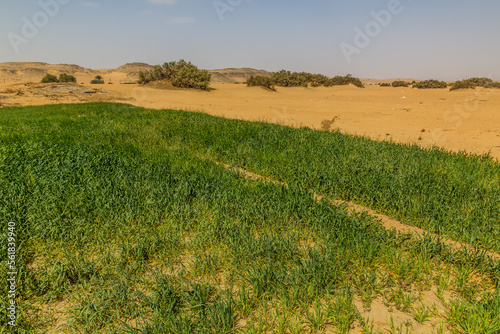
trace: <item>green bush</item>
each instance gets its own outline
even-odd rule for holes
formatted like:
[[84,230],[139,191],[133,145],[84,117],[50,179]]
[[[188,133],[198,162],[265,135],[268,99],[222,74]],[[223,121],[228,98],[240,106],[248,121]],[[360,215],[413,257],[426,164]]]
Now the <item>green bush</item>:
[[177,62],[173,61],[173,62],[164,63],[163,66],[157,65],[148,71],[141,71],[139,74],[138,84],[146,84],[152,81],[166,80],[171,82],[174,87],[185,88],[192,88],[204,90],[208,90],[210,82],[211,76],[206,70],[201,70],[191,63],[181,60]]
[[339,85],[345,85],[352,84],[360,88],[364,88],[364,86],[360,80],[360,79],[353,77],[349,74],[345,76],[336,76],[332,78],[328,78],[327,76],[320,74],[313,74],[305,72],[294,72],[283,70],[274,73],[272,77],[275,85],[283,87],[307,87],[310,82],[312,87],[317,87],[321,85],[328,87]]
[[364,88],[364,86],[361,81],[360,79],[354,77],[353,78],[351,74],[347,74],[346,76],[336,76],[328,80],[328,82],[324,85],[327,87],[339,85],[345,85],[352,84],[357,87],[360,88]]
[[472,78],[463,80],[455,82],[450,89],[450,91],[458,89],[474,89],[475,87],[494,88],[500,88],[500,82],[494,82],[492,79],[483,77],[474,77]]
[[392,87],[409,87],[410,83],[400,80],[392,82]]
[[312,87],[316,87],[327,84],[329,79],[327,76],[320,74],[313,74],[311,80],[312,80],[311,85]]
[[361,81],[349,74],[345,76],[337,76],[330,78],[322,74],[313,74],[305,72],[293,72],[282,70],[273,74],[272,78],[276,86],[285,87],[307,87],[310,82],[312,87],[317,87],[321,85],[327,87],[347,85],[352,84],[357,87],[361,88],[365,87]]
[[470,81],[468,80],[464,80],[460,81],[457,81],[451,86],[450,91],[451,91],[459,89],[475,89],[476,85]]
[[247,79],[246,83],[248,87],[257,86],[258,86],[275,91],[273,90],[275,90],[273,78],[266,76],[251,76]]
[[65,74],[63,73],[64,74],[60,74],[59,78],[59,82],[76,82],[76,78],[74,76]]
[[54,75],[48,74],[42,78],[41,83],[50,83],[59,82],[58,78]]
[[487,84],[483,87],[486,88],[500,88],[500,82],[493,82],[491,83]]
[[312,79],[312,75],[308,73],[304,72],[294,72],[283,70],[274,73],[272,77],[273,82],[278,86],[285,87],[301,87],[307,86]]
[[434,89],[447,88],[448,86],[446,82],[442,81],[435,80],[431,79],[432,80],[427,80],[419,82],[415,82],[417,83],[413,84],[413,88],[424,89]]
[[102,77],[98,75],[99,76],[94,77],[96,78],[94,79],[89,83],[92,84],[104,84],[104,81]]
[[391,87],[391,84],[389,83],[381,83],[380,86],[383,87]]
[[469,79],[463,80],[478,87],[484,87],[493,84],[494,82],[492,79],[483,77],[474,77]]

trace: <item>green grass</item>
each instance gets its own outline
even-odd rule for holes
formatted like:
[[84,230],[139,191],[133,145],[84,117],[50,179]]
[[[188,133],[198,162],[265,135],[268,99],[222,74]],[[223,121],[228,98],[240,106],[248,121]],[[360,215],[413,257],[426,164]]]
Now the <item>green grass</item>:
[[[377,298],[423,322],[430,316],[422,308],[418,293],[436,286],[455,295],[454,300],[444,300],[449,310],[441,316],[452,330],[463,331],[472,328],[494,331],[498,324],[490,322],[500,312],[498,288],[500,265],[479,252],[453,250],[431,237],[418,239],[384,230],[373,218],[363,214],[349,215],[344,207],[315,201],[312,191],[357,202],[394,215],[408,223],[423,226],[439,233],[497,250],[499,167],[491,159],[417,148],[338,134],[217,118],[195,113],[150,110],[119,104],[84,104],[0,109],[0,210],[3,222],[16,221],[20,278],[17,332],[45,332],[57,323],[50,308],[62,303],[67,332],[84,333],[219,333],[296,332],[330,330],[346,333],[355,326],[370,327],[354,305],[356,298],[368,307]],[[249,180],[216,164],[218,160],[287,182],[288,186]],[[2,330],[8,329],[4,307],[0,315]],[[2,232],[2,252],[6,253],[6,226]],[[5,287],[0,298],[7,303]],[[4,283],[7,275],[2,271],[0,278]],[[467,316],[460,316],[461,310],[468,310]],[[480,275],[481,281],[469,279]]]
[[[306,128],[298,129],[263,123],[255,123],[217,118],[203,114],[178,111],[154,111],[116,105],[109,106],[96,104],[84,106],[59,106],[51,116],[51,123],[23,120],[19,127],[33,126],[33,131],[43,131],[46,136],[69,137],[87,142],[105,140],[142,149],[146,146],[151,150],[169,149],[224,162],[291,184],[297,184],[332,197],[353,201],[394,217],[407,224],[417,226],[453,239],[500,252],[500,165],[488,157],[446,152],[439,149],[423,150],[418,147],[387,142],[377,142],[364,138],[335,133],[314,131]],[[10,123],[4,111],[2,122]],[[18,113],[17,109],[8,109],[10,113]],[[77,118],[78,114],[86,113],[86,117]],[[113,138],[106,138],[107,133],[113,133]],[[32,109],[28,108],[24,112],[30,114]],[[65,111],[71,109],[71,117]],[[62,127],[68,130],[61,132]]]

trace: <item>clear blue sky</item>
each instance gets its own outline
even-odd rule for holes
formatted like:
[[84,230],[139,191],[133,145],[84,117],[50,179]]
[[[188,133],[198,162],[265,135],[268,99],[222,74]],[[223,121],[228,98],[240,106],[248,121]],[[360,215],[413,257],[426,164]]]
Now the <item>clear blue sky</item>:
[[[333,75],[350,73],[362,78],[378,78],[411,77],[419,79],[433,78],[451,80],[474,76],[487,76],[500,81],[500,0],[401,0],[397,12],[391,15],[391,22],[383,26],[376,22],[371,13],[387,10],[393,0],[189,0],[40,0],[46,4],[54,1],[65,2],[53,17],[45,14],[38,0],[0,0],[0,62],[15,61],[41,61],[51,63],[70,63],[92,68],[113,68],[128,62],[143,62],[154,64],[181,59],[190,60],[201,68],[250,67],[274,71],[284,68],[296,71],[305,71]],[[356,27],[365,32],[367,25],[372,28],[369,45],[355,44]],[[340,46],[342,42],[357,48],[349,64]],[[27,21],[40,25],[37,33],[22,34]],[[213,4],[221,4],[222,20]],[[12,41],[18,42],[16,54]]]

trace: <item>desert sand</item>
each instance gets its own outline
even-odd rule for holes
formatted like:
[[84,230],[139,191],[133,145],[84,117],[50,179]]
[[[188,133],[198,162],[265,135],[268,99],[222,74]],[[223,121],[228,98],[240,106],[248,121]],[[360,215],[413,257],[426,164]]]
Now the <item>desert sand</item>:
[[[147,69],[149,65],[140,63],[128,64],[113,70],[90,70],[74,65],[51,65],[40,63],[0,63],[0,106],[19,106],[97,101],[123,102],[147,108],[164,109],[180,109],[205,112],[212,115],[255,121],[267,121],[295,127],[302,126],[321,129],[323,120],[335,119],[330,129],[346,133],[366,136],[376,140],[390,140],[403,143],[415,143],[424,147],[438,146],[452,151],[464,151],[475,154],[489,154],[500,161],[500,89],[480,89],[451,91],[447,89],[420,90],[409,88],[381,87],[373,84],[375,80],[366,80],[367,88],[361,89],[351,86],[304,88],[277,88],[276,92],[234,83],[244,81],[247,75],[267,72],[249,69],[229,69],[212,71],[214,79],[210,92],[154,86],[143,86],[131,83],[136,80],[138,71]],[[78,84],[39,84],[40,78],[47,73],[69,73],[76,76]],[[100,74],[107,84],[101,85],[89,85],[90,80]]]

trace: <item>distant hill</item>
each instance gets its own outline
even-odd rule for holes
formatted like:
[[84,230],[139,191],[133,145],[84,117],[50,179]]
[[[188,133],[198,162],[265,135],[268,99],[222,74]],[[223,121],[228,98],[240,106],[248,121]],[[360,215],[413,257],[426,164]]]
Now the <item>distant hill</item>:
[[145,63],[136,62],[134,63],[128,63],[117,68],[108,70],[108,72],[116,72],[125,73],[129,76],[138,76],[140,71],[145,71],[149,70],[153,68],[153,66]]
[[211,83],[229,83],[233,84],[236,83],[245,83],[248,78],[253,75],[267,76],[271,76],[273,72],[269,72],[264,70],[259,70],[251,68],[229,68],[225,69],[210,70],[208,71],[212,74]]
[[0,83],[13,83],[34,82],[38,82],[47,74],[51,74],[58,75],[62,73],[73,75],[78,74],[86,74],[92,71],[77,65],[63,64],[49,64],[41,62],[9,62],[5,63],[0,63]]
[[[50,64],[42,62],[6,62],[0,64],[0,83],[23,83],[34,82],[38,83],[47,74],[52,74],[57,76],[62,73],[72,75],[76,77],[78,82],[82,82],[89,83],[95,76],[99,75],[103,77],[106,82],[121,83],[135,83],[138,78],[139,72],[149,70],[154,66],[144,63],[138,62],[128,63],[114,69],[91,69],[71,64]],[[215,84],[226,84],[245,83],[248,78],[253,75],[271,76],[272,72],[250,68],[227,68],[223,69],[208,70],[212,75],[211,82]],[[403,79],[360,79],[367,85],[372,85],[385,82],[390,83],[395,80],[414,81],[408,77]]]
[[[0,63],[0,83],[18,83],[39,82],[47,74],[52,74],[57,76],[62,73],[72,75],[76,77],[78,82],[88,82],[98,75],[101,75],[105,81],[111,81],[115,83],[132,83],[136,81],[140,72],[149,70],[154,66],[144,63],[128,63],[117,68],[113,69],[89,69],[77,65],[63,64],[51,64],[40,62],[8,62],[4,63]],[[212,75],[212,83],[226,83],[230,84],[246,82],[246,79],[252,75],[271,75],[271,72],[249,68],[230,68],[224,69],[208,70]]]

